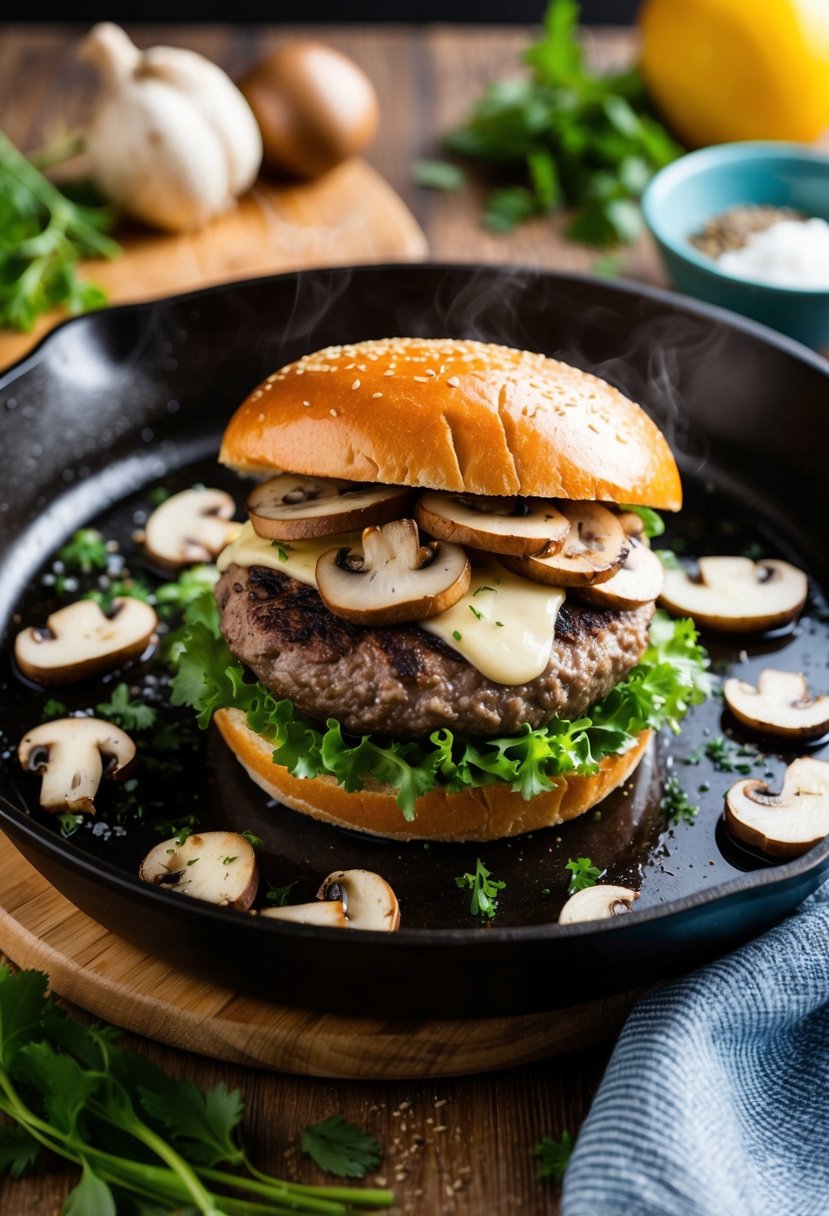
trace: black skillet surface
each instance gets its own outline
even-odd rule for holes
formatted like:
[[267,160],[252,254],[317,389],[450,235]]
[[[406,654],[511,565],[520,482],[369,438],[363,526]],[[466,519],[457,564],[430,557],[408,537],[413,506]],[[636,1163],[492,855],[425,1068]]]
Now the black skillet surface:
[[[152,304],[118,308],[68,322],[0,382],[0,624],[5,630],[0,687],[0,822],[20,850],[78,906],[125,938],[188,969],[288,1002],[381,1016],[476,1016],[564,1005],[647,983],[714,957],[779,920],[816,886],[829,864],[829,844],[785,865],[773,865],[730,844],[721,826],[722,794],[744,772],[778,778],[788,757],[745,747],[715,698],[691,713],[679,738],[662,738],[633,781],[592,814],[564,827],[494,844],[402,845],[328,827],[268,802],[213,735],[199,737],[186,714],[177,718],[182,741],[174,751],[152,745],[154,730],[142,734],[140,783],[127,791],[105,782],[98,815],[65,840],[37,807],[37,780],[21,774],[12,753],[21,734],[41,718],[47,693],[28,686],[10,669],[10,642],[16,630],[76,596],[72,583],[57,594],[53,553],[76,528],[90,522],[117,542],[129,570],[151,580],[130,537],[150,507],[153,487],[176,489],[201,481],[245,492],[213,464],[219,433],[237,404],[269,371],[302,353],[330,343],[398,333],[482,338],[544,351],[598,372],[641,401],[667,433],[682,465],[689,503],[673,527],[673,541],[689,553],[760,551],[797,560],[813,576],[814,598],[797,628],[779,637],[709,644],[718,672],[738,671],[750,679],[769,663],[807,672],[816,691],[828,688],[829,630],[818,586],[829,584],[826,547],[829,369],[818,357],[760,327],[656,291],[581,279],[489,268],[406,266],[310,272],[234,285]],[[362,866],[380,871],[399,893],[404,928],[394,936],[318,930],[249,918],[139,884],[137,864],[163,826],[196,814],[200,828],[250,829],[262,837],[263,888],[296,881],[291,901],[311,897],[321,877],[334,868]],[[554,923],[565,894],[567,858],[587,855],[614,880],[642,888],[635,915],[563,930]],[[139,664],[98,684],[52,691],[72,711],[105,702],[123,678],[164,716],[164,682],[154,664]],[[494,923],[479,927],[454,879],[479,858],[506,884]],[[670,826],[660,805],[664,780],[671,773],[701,810],[694,820]]]

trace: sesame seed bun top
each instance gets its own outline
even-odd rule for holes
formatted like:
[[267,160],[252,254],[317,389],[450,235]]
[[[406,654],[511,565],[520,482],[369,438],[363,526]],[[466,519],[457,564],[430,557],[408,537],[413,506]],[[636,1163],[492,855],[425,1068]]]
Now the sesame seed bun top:
[[542,355],[493,344],[449,339],[393,338],[332,347],[310,354],[272,374],[252,392],[233,417],[224,436],[219,460],[244,474],[265,475],[284,470],[304,474],[489,495],[516,495],[645,504],[674,511],[682,505],[678,469],[664,436],[639,406],[600,378]]

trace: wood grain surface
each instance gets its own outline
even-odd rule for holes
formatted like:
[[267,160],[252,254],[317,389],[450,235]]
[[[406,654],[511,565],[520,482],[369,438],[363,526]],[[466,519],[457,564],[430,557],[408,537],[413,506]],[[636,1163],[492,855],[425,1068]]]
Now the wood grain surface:
[[[559,1207],[556,1187],[536,1180],[530,1149],[544,1134],[577,1133],[604,1069],[609,1048],[602,1046],[500,1072],[465,1078],[410,1082],[330,1081],[284,1075],[213,1061],[126,1035],[127,1044],[144,1052],[167,1071],[208,1086],[220,1080],[243,1089],[247,1102],[245,1129],[259,1163],[275,1173],[318,1182],[325,1180],[297,1148],[301,1127],[337,1111],[374,1132],[386,1150],[381,1173],[397,1192],[396,1216],[555,1216]],[[512,262],[552,268],[590,269],[596,254],[562,241],[557,221],[539,220],[504,238],[481,229],[476,191],[446,197],[417,188],[409,180],[414,158],[437,154],[440,133],[461,118],[488,79],[513,73],[530,31],[516,28],[314,28],[312,34],[347,52],[365,68],[376,85],[382,105],[381,131],[366,157],[410,206],[426,233],[433,259]],[[0,126],[26,150],[81,122],[89,104],[93,82],[87,70],[76,62],[74,48],[83,31],[77,27],[0,26]],[[143,46],[158,42],[193,47],[237,74],[280,39],[311,32],[297,29],[212,27],[146,26],[132,33]],[[1,1216],[56,1215],[75,1174],[57,1164],[25,1181],[0,1183]],[[636,52],[630,34],[601,30],[590,35],[590,55],[601,64],[624,62]],[[626,254],[624,273],[657,283],[661,276],[652,247],[644,240]]]

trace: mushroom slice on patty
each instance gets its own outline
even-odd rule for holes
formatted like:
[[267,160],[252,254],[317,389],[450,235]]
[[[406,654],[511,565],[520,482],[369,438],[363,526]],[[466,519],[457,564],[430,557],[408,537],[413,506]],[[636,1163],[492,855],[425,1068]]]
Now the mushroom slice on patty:
[[245,911],[249,909],[255,897],[258,885],[258,866],[254,851],[247,839],[237,833],[222,830],[189,835],[183,842],[176,836],[155,846],[146,856],[140,866],[139,877],[144,881],[204,901]]
[[725,795],[725,823],[734,837],[772,856],[790,858],[800,855],[829,835],[829,763],[809,757],[799,757],[788,766],[780,794],[771,793],[767,784],[755,779],[747,779],[737,782]]
[[160,504],[148,518],[143,535],[144,548],[151,561],[166,569],[175,570],[194,563],[208,562],[215,558],[232,538],[240,525],[232,521],[235,505],[233,498],[222,490],[210,488],[193,488],[173,495]]
[[343,903],[350,928],[379,931],[394,931],[399,928],[400,918],[398,901],[392,888],[380,875],[366,870],[354,869],[329,873],[317,893],[317,899],[324,901],[339,901]]
[[618,517],[597,503],[567,501],[560,504],[562,511],[571,525],[562,547],[550,556],[517,558],[504,555],[502,559],[509,569],[531,580],[561,587],[585,586],[603,582],[611,578],[622,566],[627,556],[629,543]]
[[22,739],[18,748],[18,758],[23,768],[41,774],[42,780],[39,801],[44,810],[51,812],[65,811],[95,813],[94,801],[103,774],[123,780],[132,766],[136,753],[135,744],[125,732],[108,722],[87,716],[53,720],[31,730]]
[[471,575],[470,563],[463,548],[438,540],[421,547],[415,520],[401,519],[385,525],[366,528],[362,533],[363,554],[343,548],[327,550],[316,562],[316,580],[319,593],[326,606],[333,614],[359,625],[388,625],[427,619],[445,611],[468,591]]
[[15,658],[23,674],[42,685],[69,684],[113,669],[126,660],[140,656],[151,642],[156,641],[157,614],[146,602],[129,597],[115,599],[109,612],[105,613],[93,599],[79,600],[50,615],[45,629],[30,627],[17,634],[14,648]]
[[647,545],[630,536],[628,540],[629,550],[623,565],[610,579],[597,585],[578,588],[577,592],[580,598],[593,605],[622,611],[634,609],[657,599],[662,589],[664,580],[664,569],[660,560]]
[[786,561],[767,558],[757,562],[744,557],[716,556],[701,558],[698,563],[699,577],[695,580],[687,570],[667,570],[660,602],[674,615],[690,615],[698,625],[716,631],[734,633],[760,632],[791,622],[803,608],[808,592],[808,580],[803,572]]
[[749,683],[733,678],[726,680],[723,689],[725,701],[736,718],[745,725],[760,732],[787,738],[813,739],[824,735],[829,729],[829,696],[811,697],[805,675],[772,669],[764,669],[759,676],[756,688]]
[[246,505],[254,530],[264,539],[289,540],[336,534],[389,522],[405,515],[413,498],[413,491],[405,487],[370,485],[335,479],[308,477],[286,473],[270,479],[254,489],[248,497]]
[[566,901],[558,918],[558,924],[565,925],[608,918],[626,914],[632,911],[632,904],[639,899],[639,893],[631,889],[607,884],[597,884],[577,892]]
[[570,528],[569,521],[552,502],[514,497],[482,497],[470,495],[430,492],[421,495],[416,505],[415,516],[419,525],[432,536],[488,552],[523,557],[548,554],[557,550],[563,545]]

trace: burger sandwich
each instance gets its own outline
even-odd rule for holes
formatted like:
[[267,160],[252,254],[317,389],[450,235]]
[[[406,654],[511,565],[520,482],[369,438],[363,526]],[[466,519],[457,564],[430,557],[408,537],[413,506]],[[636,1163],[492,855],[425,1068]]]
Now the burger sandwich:
[[304,357],[269,376],[238,409],[225,432],[219,460],[257,483],[247,499],[249,520],[219,558],[214,608],[192,614],[174,682],[174,701],[194,705],[204,726],[212,719],[252,779],[280,802],[317,818],[365,832],[404,839],[488,840],[559,824],[592,808],[634,771],[655,729],[676,723],[704,693],[703,657],[690,621],[671,621],[654,610],[662,583],[662,564],[647,542],[654,508],[675,511],[682,505],[678,470],[665,438],[644,411],[607,382],[543,355],[473,341],[399,338],[332,347]]

